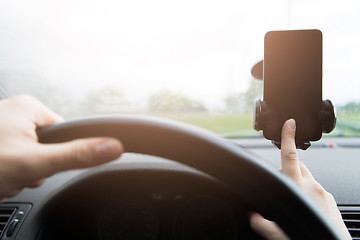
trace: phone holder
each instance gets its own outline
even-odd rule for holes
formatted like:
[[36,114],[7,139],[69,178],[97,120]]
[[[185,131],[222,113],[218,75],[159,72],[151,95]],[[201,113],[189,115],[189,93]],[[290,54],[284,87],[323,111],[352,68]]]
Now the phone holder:
[[[330,100],[323,100],[321,106],[321,108],[319,112],[318,116],[321,126],[322,133],[330,133],[335,127],[336,123],[336,119],[334,107]],[[254,129],[258,131],[266,129],[266,124],[270,116],[270,110],[267,106],[266,102],[259,99],[255,100],[255,112]],[[310,141],[304,140],[296,140],[296,148],[300,149],[305,150],[311,146]],[[272,139],[268,139],[276,146],[281,150],[281,141]]]

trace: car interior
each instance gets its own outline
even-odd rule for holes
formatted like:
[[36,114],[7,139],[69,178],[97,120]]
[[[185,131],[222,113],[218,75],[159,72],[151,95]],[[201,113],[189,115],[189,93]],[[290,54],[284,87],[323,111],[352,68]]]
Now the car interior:
[[[299,158],[309,169],[316,180],[334,196],[344,221],[353,239],[360,239],[360,140],[360,84],[357,80],[360,33],[358,26],[360,9],[356,0],[332,1],[263,0],[185,1],[174,3],[160,0],[112,1],[18,1],[0,1],[0,82],[0,100],[24,93],[34,96],[65,118],[64,122],[37,129],[39,141],[44,144],[64,142],[75,139],[98,136],[117,137],[124,145],[125,153],[118,159],[98,167],[60,172],[48,178],[41,187],[24,190],[0,204],[0,240],[44,240],[73,239],[101,240],[164,239],[168,240],[207,239],[264,239],[250,228],[249,213],[258,212],[268,219],[275,221],[291,239],[341,239],[341,235],[317,204],[290,179],[279,171],[281,165],[278,139],[265,137],[265,127],[259,128],[259,108],[263,107],[269,61],[263,53],[266,33],[277,31],[295,32],[313,30],[321,33],[320,93],[321,101],[330,99],[332,113],[330,125],[323,129],[320,139],[310,139],[305,148],[302,141],[298,148]],[[302,96],[307,100],[313,88],[312,83],[301,82]],[[307,52],[299,42],[297,52]],[[288,54],[295,63],[296,56]]]

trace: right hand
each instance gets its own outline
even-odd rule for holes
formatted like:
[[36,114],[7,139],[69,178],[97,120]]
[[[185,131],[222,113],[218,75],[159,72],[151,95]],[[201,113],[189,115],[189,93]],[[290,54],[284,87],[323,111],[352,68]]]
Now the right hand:
[[[281,163],[282,167],[280,171],[289,177],[308,195],[326,212],[332,221],[344,234],[344,239],[352,239],[343,221],[334,198],[331,194],[324,189],[313,177],[310,171],[303,163],[299,161],[295,143],[295,133],[296,125],[295,120],[291,119],[284,123],[282,131],[281,142]],[[283,231],[274,222],[264,219],[259,213],[253,213],[250,217],[250,224],[252,229],[259,234],[269,240],[281,240],[289,239]]]

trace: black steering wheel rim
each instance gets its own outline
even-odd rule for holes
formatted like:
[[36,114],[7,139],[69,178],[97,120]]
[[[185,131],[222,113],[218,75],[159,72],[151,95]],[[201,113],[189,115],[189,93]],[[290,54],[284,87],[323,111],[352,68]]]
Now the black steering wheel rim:
[[173,121],[149,117],[129,116],[109,116],[105,117],[94,117],[62,122],[38,130],[39,141],[43,143],[54,143],[67,141],[79,138],[105,136],[118,138],[123,144],[126,152],[130,152],[153,155],[173,160],[197,169],[221,181],[241,197],[246,202],[250,204],[254,210],[258,211],[268,218],[276,221],[291,239],[341,239],[341,233],[314,203],[311,199],[304,195],[292,181],[262,161],[254,155],[218,136],[202,129]]

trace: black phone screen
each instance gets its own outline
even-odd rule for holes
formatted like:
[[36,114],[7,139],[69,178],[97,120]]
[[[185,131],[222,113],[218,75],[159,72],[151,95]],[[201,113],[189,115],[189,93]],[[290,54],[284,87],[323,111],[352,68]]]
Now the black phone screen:
[[266,126],[263,131],[264,136],[268,139],[275,140],[280,140],[282,124],[289,118],[294,118],[297,123],[297,128],[296,137],[298,140],[313,141],[320,140],[322,133],[321,128],[321,124],[318,117],[322,102],[322,33],[318,30],[295,30],[293,31],[276,31],[268,32],[265,37],[264,60],[264,100],[268,109],[270,114]]

